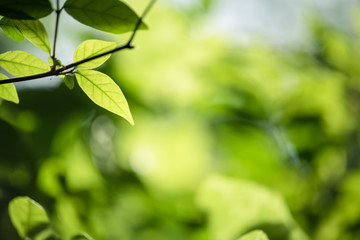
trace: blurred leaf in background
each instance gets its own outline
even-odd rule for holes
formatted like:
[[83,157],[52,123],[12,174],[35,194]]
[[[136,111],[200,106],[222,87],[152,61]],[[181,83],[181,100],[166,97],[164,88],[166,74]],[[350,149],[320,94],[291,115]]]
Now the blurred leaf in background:
[[270,239],[309,239],[306,235],[297,225],[292,217],[288,208],[280,196],[273,192],[254,183],[248,181],[237,179],[236,180],[219,176],[215,176],[208,179],[200,189],[198,197],[199,206],[205,210],[209,216],[209,222],[210,232],[213,239],[233,239],[253,229],[261,229],[266,232]]

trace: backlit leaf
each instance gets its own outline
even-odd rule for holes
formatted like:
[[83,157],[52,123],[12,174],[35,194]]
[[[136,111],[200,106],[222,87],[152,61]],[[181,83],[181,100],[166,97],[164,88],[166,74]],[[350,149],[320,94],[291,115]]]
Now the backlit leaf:
[[92,101],[98,105],[124,118],[128,121],[133,125],[134,124],[132,116],[127,102],[121,90],[117,84],[107,75],[97,71],[91,70],[80,70],[75,73],[79,85]]
[[[87,40],[83,42],[79,45],[75,51],[73,58],[74,62],[77,62],[100,54],[111,50],[115,49],[116,45],[116,43],[115,42],[111,42],[99,40],[91,39],[93,40]],[[76,67],[81,68],[85,68],[89,69],[98,67],[99,66],[105,62],[111,55],[112,54],[109,54],[104,56],[85,63],[81,64]]]
[[269,240],[269,239],[265,233],[263,231],[259,230],[254,230],[238,239],[239,240]]
[[0,66],[13,75],[20,77],[43,73],[49,71],[50,71],[50,67],[43,61],[39,58],[29,53],[22,51],[8,51],[0,55]]
[[[15,87],[13,83],[9,83],[7,84],[0,84],[0,98],[16,103],[19,103],[19,100],[17,92]],[[0,81],[9,78],[5,75],[0,73]]]
[[46,16],[50,14],[53,10],[49,0],[0,0],[0,15],[13,19],[38,19]]
[[9,213],[11,220],[17,231],[22,238],[29,238],[35,236],[42,231],[48,227],[49,223],[49,219],[44,209],[38,203],[27,197],[17,197],[10,202],[9,207]]
[[[65,9],[73,18],[82,23],[89,26],[106,32],[115,33],[123,33],[133,31],[137,22],[139,19],[135,12],[124,3],[120,1],[116,0],[105,0],[107,1],[99,0],[67,0],[65,4]],[[148,29],[144,23],[140,25],[140,29]]]
[[20,31],[15,25],[12,20],[5,17],[3,17],[0,21],[0,26],[2,29],[5,35],[12,39],[16,41],[22,41],[25,39],[23,34]]
[[75,77],[73,75],[69,74],[67,74],[64,78],[64,82],[67,87],[71,90],[74,88],[75,81]]
[[37,47],[46,52],[50,54],[51,53],[51,49],[49,39],[46,31],[42,23],[38,20],[13,20],[13,21],[16,26],[22,33],[25,37],[27,39]]

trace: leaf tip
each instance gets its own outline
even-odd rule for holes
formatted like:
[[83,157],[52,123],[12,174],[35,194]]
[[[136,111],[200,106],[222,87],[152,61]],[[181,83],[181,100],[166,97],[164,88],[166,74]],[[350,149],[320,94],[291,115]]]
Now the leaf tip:
[[136,125],[135,124],[134,120],[133,119],[132,115],[130,111],[130,109],[128,109],[128,111],[126,115],[125,116],[123,115],[120,116],[122,117],[128,121],[131,125],[132,126]]
[[131,119],[128,119],[129,123],[133,126],[135,125],[133,118],[131,116]]

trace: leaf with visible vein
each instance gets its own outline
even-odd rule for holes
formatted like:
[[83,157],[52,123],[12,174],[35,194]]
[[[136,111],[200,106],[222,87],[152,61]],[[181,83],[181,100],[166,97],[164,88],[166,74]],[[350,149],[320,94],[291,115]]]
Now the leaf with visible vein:
[[[102,31],[118,34],[133,31],[139,19],[135,12],[124,3],[118,0],[67,0],[64,6],[66,12],[78,21],[84,24]],[[142,23],[139,29],[147,29],[146,24]]]
[[23,34],[20,31],[15,25],[12,20],[5,17],[3,17],[0,21],[0,26],[6,36],[16,41],[22,41],[25,39]]
[[9,212],[10,218],[17,231],[22,238],[31,239],[49,226],[49,219],[45,211],[41,206],[41,205],[31,199],[27,197],[17,197],[10,202],[9,207]]
[[93,102],[109,111],[114,113],[126,119],[130,124],[135,125],[127,102],[121,90],[117,84],[107,75],[97,71],[93,70],[80,70],[75,73],[75,75],[79,85],[82,89]]
[[[104,41],[100,40],[90,39],[92,40],[87,40],[81,43],[77,48],[74,53],[73,59],[75,63],[76,62],[86,59],[87,59],[105,52],[113,50],[116,46],[115,42]],[[77,68],[83,68],[88,69],[95,68],[103,64],[104,62],[110,58],[111,54],[109,54],[104,56],[90,61],[79,65],[78,64]]]
[[50,54],[51,53],[51,49],[49,39],[46,31],[42,23],[38,20],[13,20],[13,21],[15,25],[29,41],[37,47],[46,52]]
[[[0,87],[0,98],[2,98],[2,99],[16,103],[16,104],[19,103],[19,100],[18,96],[17,91],[13,83],[9,83],[7,84],[1,84]],[[9,78],[5,75],[0,73],[0,81]]]
[[19,77],[23,77],[31,75],[39,74],[44,73],[50,71],[50,67],[43,61],[39,58],[29,53],[22,51],[8,51],[0,55],[0,66],[13,75]]

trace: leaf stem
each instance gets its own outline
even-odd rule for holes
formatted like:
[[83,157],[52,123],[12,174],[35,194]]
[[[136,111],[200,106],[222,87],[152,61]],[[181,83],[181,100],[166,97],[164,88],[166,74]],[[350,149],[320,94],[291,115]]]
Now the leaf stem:
[[[85,63],[104,56],[110,54],[126,49],[132,49],[135,47],[131,44],[144,18],[157,0],[152,0],[145,9],[142,14],[139,18],[135,26],[132,34],[129,39],[127,43],[114,49],[94,56],[83,60],[78,61],[56,69],[52,69],[49,71],[44,73],[27,76],[8,79],[0,80],[0,85],[3,84],[20,82],[34,80],[41,78],[52,76],[56,76],[61,75],[72,72],[72,70],[68,71],[67,70],[74,68],[78,65]],[[60,13],[63,8],[59,9],[58,0],[57,1],[57,10],[56,11],[57,15],[55,35],[54,42],[53,53],[52,58],[55,59],[55,52],[57,33],[58,22]]]

